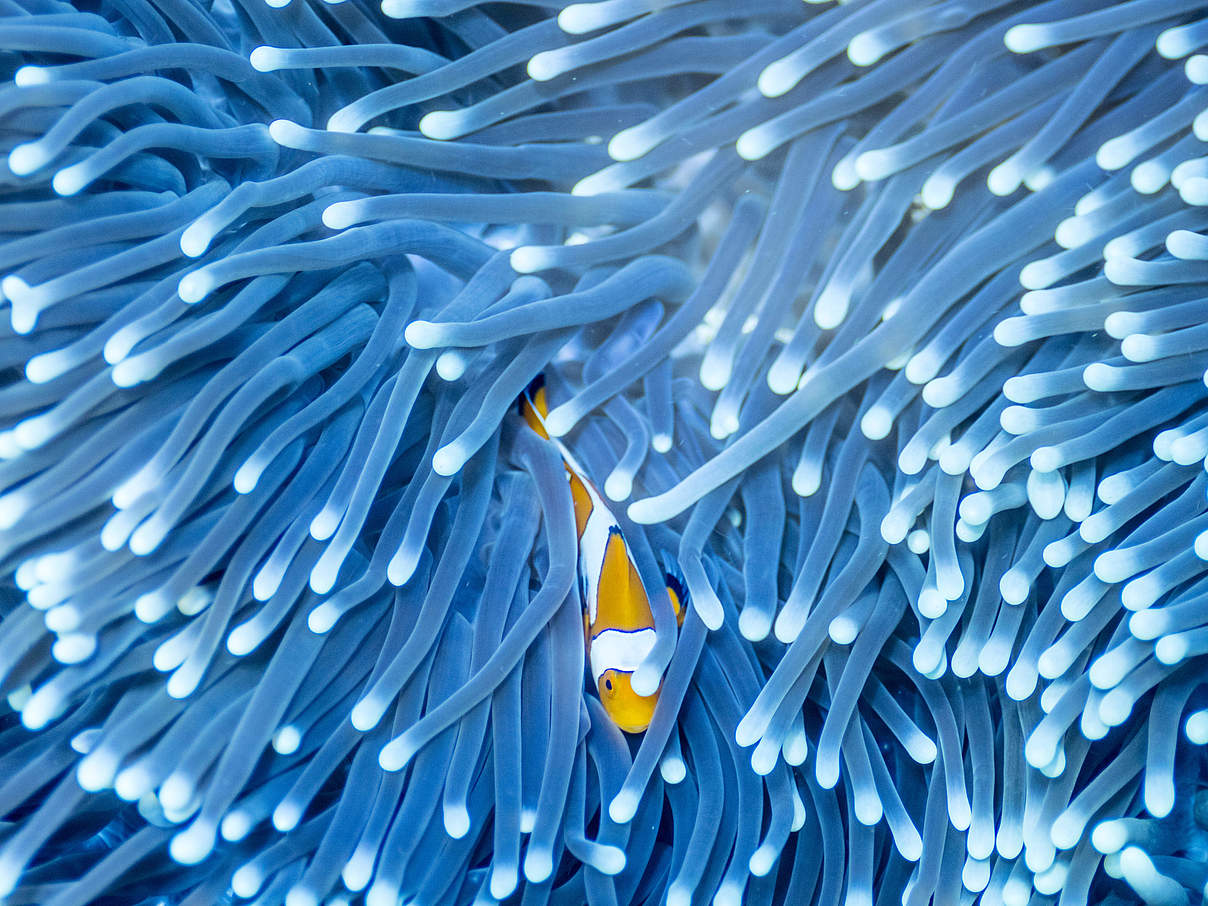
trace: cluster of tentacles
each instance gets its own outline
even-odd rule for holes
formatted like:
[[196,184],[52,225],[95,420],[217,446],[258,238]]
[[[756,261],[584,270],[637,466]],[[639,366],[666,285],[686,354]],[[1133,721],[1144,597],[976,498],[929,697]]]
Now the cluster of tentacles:
[[[1208,10],[1186,0],[856,0],[838,5],[787,0],[509,0],[76,0],[0,0],[0,692],[0,900],[42,906],[582,904],[1186,904],[1208,884],[1208,391],[1208,154]],[[574,513],[559,454],[514,417],[517,394],[543,372],[554,403],[548,421],[612,502],[651,597],[660,639],[632,682],[662,695],[649,731],[627,739],[585,688]],[[663,573],[682,579],[691,608],[678,635]]]

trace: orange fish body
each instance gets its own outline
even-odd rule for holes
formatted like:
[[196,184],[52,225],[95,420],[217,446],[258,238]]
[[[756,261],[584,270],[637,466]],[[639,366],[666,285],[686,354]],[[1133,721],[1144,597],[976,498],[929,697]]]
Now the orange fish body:
[[[643,697],[633,692],[631,676],[655,645],[656,635],[653,613],[620,526],[598,492],[563,444],[559,444],[571,489],[579,543],[579,571],[584,602],[585,637],[588,666],[606,712],[622,731],[636,734],[648,728],[659,693]],[[543,423],[548,410],[545,387],[540,378],[521,397],[520,408],[527,425],[544,438],[550,439]],[[679,595],[669,588],[678,618],[682,619]]]

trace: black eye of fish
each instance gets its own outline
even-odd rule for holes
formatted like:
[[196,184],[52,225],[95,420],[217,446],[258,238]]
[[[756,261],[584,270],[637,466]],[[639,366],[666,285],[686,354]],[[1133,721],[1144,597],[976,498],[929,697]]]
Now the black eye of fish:
[[612,679],[606,679],[605,686],[608,691],[612,691],[613,687]]

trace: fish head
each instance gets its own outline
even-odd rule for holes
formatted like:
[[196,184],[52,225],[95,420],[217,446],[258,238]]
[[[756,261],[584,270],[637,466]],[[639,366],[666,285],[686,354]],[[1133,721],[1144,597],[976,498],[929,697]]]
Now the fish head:
[[619,728],[625,732],[633,734],[645,731],[650,724],[658,698],[658,693],[647,696],[638,695],[632,688],[631,673],[608,668],[601,675],[597,684],[600,699],[608,715]]

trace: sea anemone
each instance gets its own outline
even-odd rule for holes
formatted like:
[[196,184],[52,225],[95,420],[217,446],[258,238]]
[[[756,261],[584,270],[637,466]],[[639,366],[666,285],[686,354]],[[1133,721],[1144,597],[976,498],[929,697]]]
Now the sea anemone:
[[[0,900],[40,906],[571,904],[984,904],[1191,903],[1208,886],[1208,392],[1208,154],[1208,9],[1186,1],[614,0],[567,4],[540,0],[0,0],[0,483]],[[624,735],[587,685],[574,510],[559,443],[610,501],[652,606],[658,641],[631,677],[639,694],[661,693],[648,730]],[[516,398],[541,374],[551,402],[543,440],[517,416]],[[686,603],[679,630],[667,582]]]

